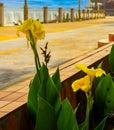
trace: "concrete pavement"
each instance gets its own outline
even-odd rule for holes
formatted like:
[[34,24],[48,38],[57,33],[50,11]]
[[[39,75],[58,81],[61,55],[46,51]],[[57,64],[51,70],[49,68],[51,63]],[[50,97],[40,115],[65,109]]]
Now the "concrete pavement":
[[[51,23],[43,24],[44,28],[46,33],[50,33],[59,32],[71,30],[82,28],[87,27],[93,26],[100,25],[108,23],[113,23],[114,21],[114,17],[112,16],[108,16],[108,17],[101,19],[95,19],[82,21],[70,22],[55,23]],[[16,34],[16,30],[17,26],[7,26],[1,27],[0,25],[0,41],[5,40],[9,40],[17,38]],[[26,35],[21,35],[21,37],[23,37]]]
[[[49,42],[49,50],[51,50],[51,59],[49,65],[50,68],[57,66],[74,58],[84,54],[97,48],[97,43],[99,39],[109,38],[108,37],[109,32],[114,32],[114,22],[106,22],[108,23],[99,24],[92,26],[81,28],[69,30],[65,30],[57,32],[49,33],[46,34],[46,38],[43,40],[38,42],[38,48],[39,54],[41,53],[39,46],[41,47],[45,46],[45,42]],[[22,80],[24,80],[34,75],[35,71],[34,59],[33,54],[31,48],[27,48],[26,43],[26,39],[24,38],[20,38],[18,39],[2,41],[0,43],[0,88],[6,87],[11,85]],[[40,54],[40,59],[42,60],[42,56]]]

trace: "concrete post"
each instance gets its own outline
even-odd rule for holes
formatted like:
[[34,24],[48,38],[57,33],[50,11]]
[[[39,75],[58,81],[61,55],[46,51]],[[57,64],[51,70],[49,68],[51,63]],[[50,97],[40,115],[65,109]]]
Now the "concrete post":
[[74,19],[74,8],[71,8],[70,12],[71,10],[71,20],[73,23]]
[[48,7],[46,6],[43,7],[43,11],[44,17],[43,15],[44,19],[44,23],[48,23]]
[[92,20],[93,18],[93,10],[90,11],[91,17]]
[[87,19],[91,19],[89,17],[89,10],[87,10]]
[[98,19],[98,10],[96,10],[96,19]]
[[80,0],[78,0],[78,15],[79,21],[81,19],[81,15],[80,4]]
[[82,13],[83,15],[82,16],[83,18],[81,19],[85,20],[86,19],[85,16],[85,10],[83,8]]
[[104,9],[103,14],[103,18],[107,17],[106,16],[106,11]]
[[58,20],[60,22],[62,22],[63,18],[62,17],[62,8],[60,6],[58,9],[58,15],[59,13]]
[[27,20],[28,18],[28,11],[27,0],[25,0],[24,3],[24,20]]
[[0,3],[0,26],[3,26],[4,24],[4,4],[2,3]]
[[94,10],[94,16],[95,14],[94,19],[96,19],[96,10]]
[[85,20],[87,20],[88,19],[87,10],[85,10]]
[[78,20],[78,16],[76,12],[75,16],[76,18],[76,22]]
[[78,18],[80,21],[81,17],[81,11],[82,10],[78,9]]

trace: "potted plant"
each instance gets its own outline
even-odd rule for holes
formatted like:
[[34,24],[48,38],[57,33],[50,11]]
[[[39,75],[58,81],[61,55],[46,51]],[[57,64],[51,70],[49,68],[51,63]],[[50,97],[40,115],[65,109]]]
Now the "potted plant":
[[[42,25],[39,21],[31,19],[27,19],[29,20],[24,21],[21,26],[19,26],[17,30],[17,32],[18,36],[20,31],[26,34],[27,42],[28,45],[30,45],[33,51],[35,61],[36,69],[36,73],[33,79],[30,83],[30,89],[28,95],[27,108],[25,108],[23,113],[22,115],[20,129],[23,130],[77,130],[89,130],[91,116],[91,112],[93,116],[97,110],[101,113],[102,108],[98,109],[100,104],[100,102],[99,98],[103,99],[101,95],[100,97],[101,86],[106,83],[102,83],[103,81],[108,82],[109,77],[111,78],[110,74],[106,75],[105,71],[100,68],[95,69],[93,68],[88,68],[84,65],[82,64],[78,64],[77,67],[83,70],[83,71],[88,74],[83,78],[76,81],[74,81],[72,85],[73,91],[78,93],[77,95],[82,95],[83,100],[82,101],[83,102],[85,102],[85,107],[81,110],[81,100],[79,100],[79,104],[77,104],[77,106],[75,110],[73,110],[71,105],[68,99],[67,98],[62,101],[60,95],[61,82],[60,78],[59,69],[58,67],[56,71],[51,77],[49,73],[48,67],[47,65],[50,59],[50,52],[48,52],[48,43],[46,43],[45,48],[41,48],[43,56],[44,56],[44,62],[42,63],[40,62],[39,55],[37,49],[37,41],[40,39],[44,39],[45,35],[45,32]],[[106,113],[102,112],[101,119],[97,122],[95,122],[95,118],[91,119],[93,120],[92,126],[94,130],[102,130],[105,128],[105,124],[107,121],[108,116],[109,118],[109,112],[114,108],[114,104],[110,104],[110,108],[105,109],[104,107]],[[84,116],[83,120],[80,121],[77,117],[77,116],[80,112],[79,111],[80,109]],[[107,89],[103,89],[102,95],[104,96],[103,101],[104,102],[105,102],[106,98],[103,94],[105,94],[103,92]],[[110,62],[112,62],[112,56],[110,56]],[[109,91],[112,91],[114,87],[110,87],[113,88]],[[95,112],[94,109],[95,108],[96,111]],[[94,87],[94,92],[93,90]]]

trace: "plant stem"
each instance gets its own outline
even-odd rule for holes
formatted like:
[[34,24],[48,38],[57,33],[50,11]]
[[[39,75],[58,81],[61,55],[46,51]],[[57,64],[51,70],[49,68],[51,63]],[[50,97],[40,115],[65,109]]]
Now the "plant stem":
[[35,45],[33,49],[33,50],[35,57],[36,60],[35,60],[37,63],[37,67],[40,68],[41,66],[38,53]]

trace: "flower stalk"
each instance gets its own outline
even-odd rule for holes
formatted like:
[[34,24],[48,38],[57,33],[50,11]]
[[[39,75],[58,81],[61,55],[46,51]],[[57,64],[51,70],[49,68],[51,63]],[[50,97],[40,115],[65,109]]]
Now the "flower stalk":
[[21,32],[25,34],[26,34],[27,42],[27,46],[29,42],[30,44],[30,45],[33,51],[34,55],[35,62],[37,73],[38,71],[41,66],[40,60],[39,57],[37,50],[36,44],[37,46],[37,41],[40,39],[44,39],[45,37],[45,32],[42,25],[39,21],[35,20],[34,21],[31,17],[30,19],[26,20],[21,24],[23,25],[20,25],[17,29],[17,34],[19,37],[19,32]]
[[39,57],[37,50],[36,43],[35,45],[34,39],[32,35],[31,31],[29,31],[30,35],[30,40],[31,38],[30,44],[34,54],[35,63],[37,72],[38,72],[38,71],[41,66],[40,60]]
[[49,42],[47,42],[44,49],[42,48],[40,48],[42,52],[41,54],[43,55],[45,64],[47,66],[48,63],[50,59],[51,55],[50,56],[51,51],[47,52],[48,47],[47,49],[48,43]]

